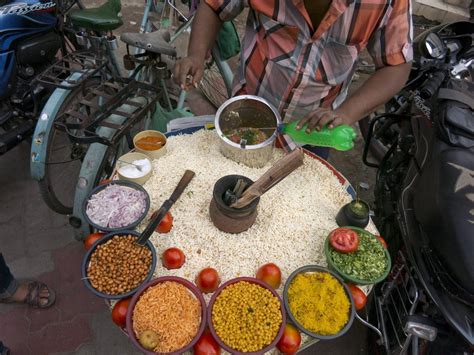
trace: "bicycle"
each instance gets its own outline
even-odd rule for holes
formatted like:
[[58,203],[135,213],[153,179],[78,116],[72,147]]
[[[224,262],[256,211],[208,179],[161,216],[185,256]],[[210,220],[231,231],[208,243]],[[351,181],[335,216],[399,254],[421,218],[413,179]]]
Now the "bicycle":
[[[130,98],[140,98],[139,92],[143,87],[135,87],[131,90],[122,88],[110,93],[104,85],[110,80],[127,85],[136,85],[133,80],[128,82],[120,75],[121,68],[116,57],[116,39],[111,32],[114,28],[106,28],[111,33],[103,32],[103,26],[98,30],[95,23],[87,23],[87,18],[80,25],[93,34],[82,31],[78,37],[78,42],[96,49],[73,54],[89,57],[75,62],[79,68],[70,74],[66,80],[56,80],[54,84],[57,88],[46,105],[41,115],[34,136],[31,167],[33,177],[48,188],[42,190],[46,203],[57,212],[70,215],[70,223],[75,229],[76,239],[83,239],[90,231],[89,227],[82,217],[82,203],[91,189],[101,181],[111,175],[117,157],[131,147],[131,130],[139,121],[144,128],[155,122],[165,123],[163,117],[153,116],[153,104],[146,103],[148,108],[147,112],[140,111],[139,118],[128,119],[129,124],[123,124],[124,117],[116,114],[117,108],[133,116],[134,106]],[[151,0],[147,0],[140,27],[141,33],[137,34],[122,35],[122,39],[127,45],[127,55],[125,59],[125,69],[130,70],[132,78],[140,77],[140,82],[152,83],[159,92],[154,99],[169,110],[183,111],[186,93],[181,90],[176,104],[170,98],[165,81],[170,78],[167,64],[161,60],[162,56],[176,57],[176,51],[171,45],[191,25],[193,17],[185,18],[183,24],[171,35],[167,29],[161,28],[153,34],[146,32],[161,26],[152,23],[149,14],[153,11],[157,11],[157,3]],[[79,15],[70,16],[74,25],[76,16],[84,18],[84,11],[94,12],[100,23],[104,18],[97,9],[78,10]],[[55,152],[54,147],[58,150],[65,147],[63,154],[68,160],[54,161],[51,152]],[[51,176],[52,166],[63,173],[56,178],[53,185]],[[61,134],[63,138],[53,145],[50,140],[56,134]],[[230,89],[230,69],[228,68],[225,79]],[[167,0],[164,4],[175,10],[174,1]],[[117,19],[116,13],[108,12],[108,19]],[[227,65],[217,57],[213,59],[223,67]],[[60,198],[59,191],[66,188],[66,194]],[[129,47],[135,47],[135,54],[130,54]],[[105,54],[99,55],[99,49],[105,49]],[[106,126],[101,126],[99,122],[106,122]],[[133,63],[138,64],[137,68],[133,69]],[[69,117],[70,121],[64,120],[64,116]],[[84,116],[93,117],[89,121]],[[83,125],[79,124],[73,120],[79,120]],[[116,27],[118,22],[111,21]],[[116,104],[109,108],[111,102]],[[68,140],[63,139],[66,133]],[[60,178],[69,175],[68,179]],[[70,112],[71,106],[76,108]],[[139,100],[139,104],[145,104]]]

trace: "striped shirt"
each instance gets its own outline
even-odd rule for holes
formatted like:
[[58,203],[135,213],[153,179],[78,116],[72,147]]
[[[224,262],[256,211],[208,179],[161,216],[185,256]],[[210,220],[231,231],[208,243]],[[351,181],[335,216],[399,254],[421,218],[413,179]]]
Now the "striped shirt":
[[366,47],[373,58],[377,68],[389,65],[398,65],[412,60],[412,29],[410,0],[333,0],[326,14],[317,29],[313,29],[311,19],[304,6],[304,0],[205,0],[223,21],[232,20],[247,6],[249,10],[239,67],[234,78],[233,94],[249,94],[261,96],[269,101],[278,109],[285,120],[301,118],[318,107],[328,107],[337,108],[346,98],[348,88],[355,70],[355,63],[360,52]]

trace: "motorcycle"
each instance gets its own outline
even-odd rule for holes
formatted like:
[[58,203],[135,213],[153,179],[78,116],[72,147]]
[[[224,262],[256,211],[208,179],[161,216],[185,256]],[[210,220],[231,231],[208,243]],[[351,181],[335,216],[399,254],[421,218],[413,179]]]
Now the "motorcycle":
[[36,79],[41,73],[55,62],[58,53],[63,56],[74,48],[75,38],[73,32],[69,33],[67,23],[67,13],[71,7],[77,3],[79,7],[83,7],[80,2],[68,0],[58,2],[50,0],[0,0],[0,70],[1,74],[0,79],[0,155],[4,154],[24,140],[30,137],[33,132],[39,113],[53,89],[39,83]]
[[[375,286],[370,318],[383,335],[372,342],[374,353],[401,354],[466,354],[474,351],[474,228],[474,86],[472,79],[474,64],[474,22],[457,22],[435,27],[417,37],[414,44],[415,57],[410,77],[404,89],[387,104],[387,112],[371,119],[368,127],[363,159],[366,165],[377,168],[375,192],[375,222],[382,236],[388,241],[393,267],[385,282]],[[369,160],[368,153],[374,139],[384,152],[380,163]]]

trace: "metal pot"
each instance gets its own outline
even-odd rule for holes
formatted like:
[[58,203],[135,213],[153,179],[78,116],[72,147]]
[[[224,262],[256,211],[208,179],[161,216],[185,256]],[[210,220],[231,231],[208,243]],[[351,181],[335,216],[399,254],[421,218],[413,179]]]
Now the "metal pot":
[[[240,95],[232,98],[223,103],[218,110],[215,117],[215,127],[220,139],[220,146],[222,154],[228,158],[251,167],[261,168],[271,159],[275,140],[278,133],[278,126],[281,122],[281,118],[277,110],[266,100],[257,96],[249,95]],[[243,127],[254,128],[265,128],[268,137],[264,142],[254,145],[248,145],[243,139],[239,144],[232,141],[226,137],[226,132]]]

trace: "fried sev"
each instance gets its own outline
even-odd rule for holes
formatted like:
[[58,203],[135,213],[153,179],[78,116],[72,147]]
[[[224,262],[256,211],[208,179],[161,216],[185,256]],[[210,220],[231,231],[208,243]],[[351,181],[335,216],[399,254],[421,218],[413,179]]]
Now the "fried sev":
[[166,281],[158,284],[147,289],[141,296],[135,306],[133,313],[133,328],[137,338],[146,330],[152,330],[159,336],[159,342],[154,351],[161,353],[166,353],[178,350],[190,343],[197,333],[201,322],[201,306],[199,300],[183,285],[179,283],[170,281]]

